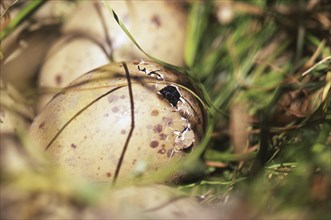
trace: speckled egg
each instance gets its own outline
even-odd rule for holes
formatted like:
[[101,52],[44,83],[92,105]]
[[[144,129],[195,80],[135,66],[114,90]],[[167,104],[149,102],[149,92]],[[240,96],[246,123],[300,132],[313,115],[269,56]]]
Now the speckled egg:
[[196,146],[203,135],[206,123],[203,105],[197,98],[199,94],[188,78],[182,74],[170,70],[156,63],[135,60],[130,62],[111,63],[94,70],[76,79],[67,87],[55,96],[35,119],[31,127],[30,133],[37,144],[43,147],[46,153],[59,165],[72,174],[81,176],[93,181],[109,181],[113,179],[116,172],[119,179],[123,179],[152,174],[161,168],[180,160]]
[[18,175],[23,171],[26,170],[27,164],[26,153],[21,143],[21,139],[24,135],[29,126],[32,121],[34,114],[32,107],[28,105],[26,101],[20,94],[12,85],[5,82],[0,79],[0,167],[1,179],[4,179]]
[[[143,1],[109,1],[108,3],[116,13],[125,26],[130,32],[134,38],[147,53],[163,61],[176,65],[184,65],[184,51],[186,31],[186,13],[182,6],[180,1],[155,0],[145,0]],[[97,42],[104,47],[106,51],[110,51],[114,60],[119,61],[140,58],[146,58],[144,54],[135,46],[118,24],[114,18],[112,11],[99,1],[82,1],[75,12],[66,22],[63,29],[63,34],[81,34]]]
[[38,86],[40,90],[40,95],[37,102],[36,107],[37,112],[40,112],[42,109],[52,98],[56,94],[63,88],[76,78],[89,71],[102,65],[109,63],[109,60],[107,55],[100,46],[91,40],[86,38],[68,35],[62,37],[54,44],[52,46],[45,59],[45,61],[41,67],[38,79]]

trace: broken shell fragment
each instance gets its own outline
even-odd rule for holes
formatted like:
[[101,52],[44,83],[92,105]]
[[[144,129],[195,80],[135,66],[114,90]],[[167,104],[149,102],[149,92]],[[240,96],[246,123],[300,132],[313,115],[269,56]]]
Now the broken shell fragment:
[[34,139],[56,163],[71,173],[95,181],[108,181],[113,179],[116,174],[121,179],[152,174],[161,168],[177,162],[187,154],[189,149],[196,147],[203,134],[206,123],[204,108],[193,91],[197,91],[185,75],[169,70],[156,63],[141,61],[136,61],[130,62],[114,63],[103,66],[88,73],[75,80],[66,88],[52,99],[35,119],[31,127],[31,134]]

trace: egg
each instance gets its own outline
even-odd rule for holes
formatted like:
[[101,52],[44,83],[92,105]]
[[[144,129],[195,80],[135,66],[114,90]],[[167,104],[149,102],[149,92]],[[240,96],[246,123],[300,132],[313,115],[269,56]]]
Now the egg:
[[55,163],[71,174],[80,176],[90,180],[102,182],[113,180],[115,175],[120,179],[134,178],[154,174],[160,168],[176,163],[197,146],[203,134],[206,125],[205,110],[198,96],[199,92],[193,85],[190,79],[184,75],[166,68],[156,63],[139,60],[135,60],[131,62],[117,62],[106,65],[89,72],[75,80],[52,99],[35,119],[31,125],[30,133],[36,144],[42,147]]
[[211,206],[205,206],[199,203],[197,198],[191,196],[191,197],[175,188],[160,184],[152,184],[150,185],[135,185],[112,190],[108,196],[99,201],[99,206],[92,211],[92,213],[96,213],[101,218],[126,219],[222,219],[221,211]]
[[[72,14],[64,23],[62,30],[62,36],[56,42],[52,44],[51,48],[45,57],[38,78],[38,86],[41,94],[38,99],[36,107],[38,113],[58,91],[58,90],[66,86],[74,79],[88,71],[105,64],[112,60],[116,61],[129,60],[143,57],[147,58],[131,41],[115,20],[111,11],[104,6],[101,2],[91,1],[80,2],[76,10]],[[144,1],[140,2],[112,1],[110,4],[132,34],[135,39],[147,53],[164,61],[177,65],[184,65],[183,55],[186,25],[186,17],[185,13],[177,3],[165,1]],[[157,12],[153,8],[163,8]]]
[[[116,13],[125,26],[130,32],[134,38],[147,53],[163,61],[176,65],[184,65],[184,50],[186,31],[186,14],[179,2],[171,1],[148,1],[109,1],[108,3]],[[131,41],[115,20],[112,11],[100,2],[94,1],[87,1],[80,4],[78,8],[73,15],[66,23],[63,29],[64,34],[70,34],[74,33],[84,35],[94,40],[104,46],[105,50],[111,52],[114,61],[119,61],[140,58],[147,59],[144,55]]]
[[6,180],[10,176],[16,176],[20,174],[23,170],[26,170],[27,164],[27,157],[25,153],[20,139],[25,133],[34,116],[33,108],[27,104],[25,100],[15,88],[10,84],[0,80],[0,152],[1,164],[0,168],[1,172],[1,180]]
[[31,106],[29,106],[25,98],[18,92],[16,88],[7,82],[0,79],[0,126],[0,135],[7,134],[17,134],[17,132],[21,132],[26,129],[32,121],[34,116],[34,112]]
[[109,63],[108,55],[103,51],[102,47],[91,40],[86,38],[68,35],[62,37],[56,42],[54,44],[49,51],[41,68],[38,79],[38,85],[40,93],[36,106],[37,113],[40,112],[43,107],[48,103],[50,99],[64,87],[68,85],[72,81],[79,76],[99,66]]

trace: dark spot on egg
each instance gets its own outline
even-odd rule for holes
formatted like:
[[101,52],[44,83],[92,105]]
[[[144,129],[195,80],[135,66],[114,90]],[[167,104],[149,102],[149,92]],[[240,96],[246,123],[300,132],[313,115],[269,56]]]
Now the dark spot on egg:
[[137,65],[141,62],[139,60],[135,60],[132,62],[134,65]]
[[163,116],[162,120],[164,123],[165,124],[168,126],[169,126],[173,124],[173,122],[172,118],[164,117]]
[[108,178],[112,176],[111,172],[107,172],[106,175]]
[[43,122],[39,124],[39,129],[40,129],[44,128],[45,124],[45,122]]
[[157,133],[161,133],[163,129],[163,126],[160,124],[158,124],[154,126],[153,131]]
[[152,23],[156,25],[157,29],[158,28],[162,25],[161,22],[160,17],[157,15],[153,15],[151,19]]
[[71,143],[71,147],[75,149],[77,146],[78,145],[72,144]]
[[166,140],[167,136],[167,135],[163,133],[162,132],[159,136],[161,140]]
[[55,81],[57,85],[60,85],[62,82],[62,76],[59,74],[58,73],[55,77]]
[[159,142],[155,140],[150,142],[150,147],[155,148],[159,145]]
[[135,158],[132,162],[132,166],[133,165],[135,164],[137,160]]
[[107,96],[108,102],[111,103],[116,101],[120,98],[119,97],[113,94],[111,94]]
[[113,113],[115,113],[119,111],[119,108],[117,107],[113,107],[112,110]]
[[126,130],[122,129],[124,130],[121,130],[121,134],[124,135],[126,134]]
[[152,116],[158,116],[159,115],[159,111],[155,109],[155,111],[154,109],[151,113]]
[[121,95],[120,97],[121,99],[125,99],[127,97],[125,95]]

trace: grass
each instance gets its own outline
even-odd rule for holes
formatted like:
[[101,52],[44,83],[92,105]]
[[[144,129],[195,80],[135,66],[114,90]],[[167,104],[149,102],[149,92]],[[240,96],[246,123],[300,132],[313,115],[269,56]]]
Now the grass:
[[[268,1],[232,2],[233,11],[240,3],[260,10],[261,14],[236,13],[231,22],[223,25],[218,22],[214,15],[216,5],[226,2],[202,3],[197,1],[192,3],[189,18],[189,33],[186,54],[186,61],[192,76],[200,80],[205,87],[214,107],[224,112],[222,115],[212,110],[215,135],[211,137],[204,156],[208,169],[208,175],[199,182],[180,187],[197,195],[209,194],[208,200],[221,202],[217,198],[229,199],[229,192],[245,194],[250,203],[256,204],[259,208],[259,212],[254,212],[254,207],[248,215],[254,218],[281,216],[283,211],[290,218],[327,219],[330,214],[330,169],[331,165],[330,114],[330,38],[319,25],[319,21],[314,19],[320,13],[330,18],[330,13],[322,9],[323,2],[317,3],[316,10],[306,10],[308,1]],[[234,102],[245,107],[250,116],[244,128],[248,134],[248,146],[243,147],[244,152],[234,153],[233,139],[240,137],[228,130],[232,123],[230,119]],[[294,19],[296,14],[309,14],[308,18]],[[295,14],[281,12],[280,8],[289,10]],[[315,22],[315,26],[307,26],[311,22]],[[285,108],[285,102],[290,106]],[[308,216],[302,216],[302,211]],[[331,7],[325,3],[327,9]],[[289,95],[294,98],[288,100]]]

